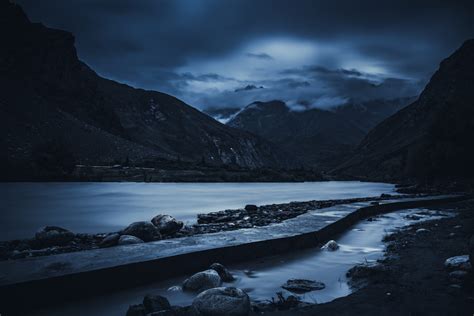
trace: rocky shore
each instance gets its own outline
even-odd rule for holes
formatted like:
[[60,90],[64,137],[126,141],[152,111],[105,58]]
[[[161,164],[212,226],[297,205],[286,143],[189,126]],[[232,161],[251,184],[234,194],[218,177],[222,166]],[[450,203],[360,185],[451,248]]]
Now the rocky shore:
[[474,274],[471,264],[474,257],[474,199],[464,202],[432,208],[440,210],[451,210],[457,215],[433,221],[421,222],[387,236],[384,240],[387,244],[386,257],[375,264],[356,266],[348,272],[352,286],[358,290],[346,297],[340,298],[328,303],[296,307],[285,311],[264,313],[270,315],[424,315],[471,315],[474,310]]
[[[356,291],[349,295],[324,304],[311,304],[300,301],[297,294],[324,289],[325,284],[312,280],[290,279],[282,287],[296,294],[286,297],[280,292],[266,302],[252,302],[243,290],[232,287],[222,287],[221,281],[232,282],[233,278],[227,269],[219,264],[214,264],[207,270],[194,274],[184,281],[180,290],[195,292],[196,296],[192,304],[184,307],[171,306],[166,298],[159,296],[151,298],[159,302],[166,301],[154,310],[148,308],[151,295],[145,296],[141,304],[131,305],[126,314],[127,316],[144,315],[233,315],[237,316],[254,315],[470,315],[474,309],[474,273],[471,263],[474,257],[474,200],[433,208],[442,211],[448,210],[454,212],[455,216],[431,221],[425,221],[409,226],[385,237],[384,242],[388,245],[385,257],[377,262],[355,266],[347,272],[351,287]],[[333,240],[322,247],[330,251],[336,250]]]
[[29,257],[42,256],[108,247],[155,241],[163,239],[177,238],[181,237],[262,226],[278,223],[305,213],[309,211],[325,208],[340,204],[371,201],[375,203],[384,200],[410,197],[414,195],[396,195],[382,194],[381,196],[375,197],[344,199],[335,200],[295,202],[257,206],[253,205],[247,205],[241,209],[226,210],[198,215],[196,224],[187,226],[169,215],[161,214],[154,217],[149,221],[134,222],[120,231],[107,233],[89,234],[74,233],[63,228],[55,226],[47,226],[40,229],[33,238],[0,242],[0,260],[18,259]]

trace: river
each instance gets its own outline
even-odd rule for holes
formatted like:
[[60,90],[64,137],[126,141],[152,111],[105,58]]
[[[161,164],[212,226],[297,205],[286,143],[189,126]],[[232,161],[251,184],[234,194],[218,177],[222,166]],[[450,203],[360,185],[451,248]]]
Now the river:
[[296,201],[337,199],[373,196],[377,196],[383,193],[395,193],[393,184],[350,181],[328,181],[326,182],[279,183],[108,183],[0,183],[0,197],[2,201],[2,209],[0,215],[0,240],[8,240],[32,237],[40,227],[48,225],[57,225],[78,233],[91,233],[117,231],[134,221],[149,220],[154,216],[161,213],[169,214],[189,224],[195,222],[196,214],[227,209],[241,208],[246,204],[254,204],[258,205]]

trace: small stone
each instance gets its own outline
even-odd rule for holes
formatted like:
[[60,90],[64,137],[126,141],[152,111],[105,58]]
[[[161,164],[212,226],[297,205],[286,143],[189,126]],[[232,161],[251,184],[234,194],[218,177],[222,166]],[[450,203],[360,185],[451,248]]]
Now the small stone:
[[328,241],[321,249],[325,249],[329,251],[335,251],[339,249],[339,246],[336,241],[332,240]]
[[118,241],[118,245],[129,245],[133,244],[144,243],[144,241],[134,236],[128,235],[121,235]]
[[153,225],[157,227],[160,233],[164,235],[170,235],[174,234],[183,228],[183,222],[177,220],[173,217],[169,215],[165,215],[161,214],[156,216],[151,220],[151,221]]
[[219,263],[214,263],[208,268],[215,270],[219,275],[222,281],[227,282],[231,282],[235,280],[234,276],[221,264]]
[[218,288],[213,288],[200,293],[194,300],[192,304],[192,308],[197,315],[201,315],[212,316],[216,315],[241,316],[247,316],[250,311],[250,300],[247,294],[240,289],[232,287],[220,287]]
[[283,288],[291,292],[298,293],[303,293],[312,291],[317,290],[321,290],[325,288],[325,284],[321,282],[311,280],[299,279],[291,279],[281,286]]
[[167,298],[164,297],[159,295],[146,295],[143,301],[143,305],[147,314],[150,313],[171,309],[171,306]]
[[457,256],[451,257],[447,259],[446,260],[444,264],[447,269],[455,270],[469,270],[471,269],[471,265],[469,261],[469,256],[467,255],[460,255],[462,256]]
[[168,288],[167,291],[173,292],[177,292],[182,291],[182,287],[180,286],[172,286]]
[[201,292],[208,289],[217,287],[221,285],[221,279],[218,273],[212,269],[199,272],[193,275],[189,278],[184,281],[182,288],[186,291],[190,291]]
[[430,232],[429,230],[424,228],[421,228],[416,230],[416,234],[421,234]]

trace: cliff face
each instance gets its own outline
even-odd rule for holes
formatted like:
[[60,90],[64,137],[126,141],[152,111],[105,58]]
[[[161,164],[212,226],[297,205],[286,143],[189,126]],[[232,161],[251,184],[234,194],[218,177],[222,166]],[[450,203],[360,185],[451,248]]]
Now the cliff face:
[[447,179],[474,179],[474,150],[472,144],[472,138],[474,134],[474,39],[467,41],[455,52],[449,57],[441,62],[439,69],[433,76],[418,99],[413,103],[381,123],[369,133],[359,146],[354,156],[335,170],[336,173],[359,176],[384,180],[399,180],[410,177],[431,181],[435,181]]
[[0,32],[2,43],[0,54],[0,126],[2,147],[1,162],[3,166],[18,167],[29,165],[36,160],[38,153],[61,151],[70,154],[79,163],[98,164],[127,159],[138,161],[160,158],[188,161],[204,160],[211,164],[234,163],[242,167],[253,168],[285,165],[269,144],[250,134],[223,125],[172,96],[159,92],[137,89],[100,77],[77,57],[73,35],[67,32],[48,28],[42,25],[30,22],[19,6],[12,4],[8,1],[2,0],[0,4]]

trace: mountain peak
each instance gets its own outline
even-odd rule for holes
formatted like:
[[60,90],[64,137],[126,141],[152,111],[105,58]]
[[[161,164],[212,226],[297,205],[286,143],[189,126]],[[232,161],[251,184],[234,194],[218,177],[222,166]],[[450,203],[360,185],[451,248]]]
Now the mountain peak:
[[362,142],[353,157],[334,171],[338,173],[360,176],[364,175],[386,181],[402,178],[411,177],[437,179],[452,177],[457,178],[474,177],[474,150],[469,145],[474,134],[474,53],[474,40],[470,39],[463,43],[461,47],[441,62],[440,66],[417,100],[406,108],[385,120],[371,131]]

